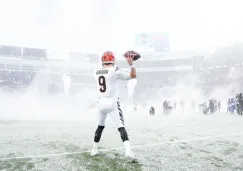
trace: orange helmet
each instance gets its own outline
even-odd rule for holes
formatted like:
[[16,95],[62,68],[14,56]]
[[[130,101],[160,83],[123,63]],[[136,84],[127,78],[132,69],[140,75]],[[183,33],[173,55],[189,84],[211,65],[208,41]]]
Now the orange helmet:
[[105,53],[103,54],[101,59],[102,63],[102,64],[109,63],[113,63],[114,65],[115,61],[115,58],[114,53],[110,51],[105,51],[107,52],[103,52]]

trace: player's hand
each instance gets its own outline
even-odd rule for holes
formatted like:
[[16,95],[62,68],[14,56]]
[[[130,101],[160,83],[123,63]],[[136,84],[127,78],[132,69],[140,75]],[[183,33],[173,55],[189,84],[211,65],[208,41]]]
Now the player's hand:
[[133,63],[133,57],[136,55],[134,53],[126,52],[127,53],[123,53],[125,54],[123,55],[126,59],[129,65],[132,65]]
[[132,65],[133,63],[133,58],[131,57],[127,57],[126,59],[129,65]]
[[[138,52],[131,50],[130,50],[126,52],[122,55],[126,58],[132,58],[132,61],[134,61],[138,60],[141,56]],[[131,63],[130,61],[129,63]]]

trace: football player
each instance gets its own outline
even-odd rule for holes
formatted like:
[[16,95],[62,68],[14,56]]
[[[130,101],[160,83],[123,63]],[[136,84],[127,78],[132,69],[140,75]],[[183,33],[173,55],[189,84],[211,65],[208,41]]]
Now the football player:
[[135,157],[132,151],[127,132],[125,128],[124,122],[123,113],[121,109],[121,105],[119,100],[118,85],[118,80],[127,80],[131,79],[136,78],[136,70],[133,64],[133,59],[134,53],[127,53],[123,55],[126,57],[127,62],[130,67],[130,72],[125,72],[121,70],[115,66],[115,57],[113,53],[107,50],[102,56],[102,67],[94,71],[95,79],[97,83],[97,88],[99,97],[98,100],[98,126],[95,132],[93,148],[91,152],[91,156],[94,156],[98,154],[98,144],[100,140],[102,133],[104,129],[107,116],[109,114],[113,121],[116,125],[120,134],[121,138],[124,143],[125,151],[125,156],[135,159]]

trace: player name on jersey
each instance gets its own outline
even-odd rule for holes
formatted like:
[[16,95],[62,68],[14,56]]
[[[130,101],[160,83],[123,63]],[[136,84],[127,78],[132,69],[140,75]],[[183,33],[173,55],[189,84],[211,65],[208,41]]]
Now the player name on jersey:
[[96,75],[104,74],[108,74],[108,70],[97,70],[96,73]]

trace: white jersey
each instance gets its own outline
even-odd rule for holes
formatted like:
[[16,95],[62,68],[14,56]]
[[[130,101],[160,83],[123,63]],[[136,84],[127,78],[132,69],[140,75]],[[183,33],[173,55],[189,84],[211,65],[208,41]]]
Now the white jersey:
[[110,67],[108,68],[103,68],[95,70],[95,72],[94,74],[97,86],[97,89],[99,93],[99,97],[104,97],[102,98],[111,97],[119,97],[118,86],[118,80],[127,80],[131,79],[130,74],[130,72],[121,71],[118,67]]

